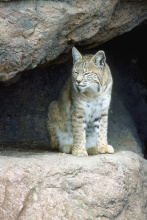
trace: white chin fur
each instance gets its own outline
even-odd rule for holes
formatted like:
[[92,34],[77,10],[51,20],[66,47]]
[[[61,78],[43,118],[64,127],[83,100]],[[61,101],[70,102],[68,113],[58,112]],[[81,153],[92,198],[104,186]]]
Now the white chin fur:
[[76,91],[81,93],[85,92],[85,88],[83,88],[79,86],[74,85],[74,87]]

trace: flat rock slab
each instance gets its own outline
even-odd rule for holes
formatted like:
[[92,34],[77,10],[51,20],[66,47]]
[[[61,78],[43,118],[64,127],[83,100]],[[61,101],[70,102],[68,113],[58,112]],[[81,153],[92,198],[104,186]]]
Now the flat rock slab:
[[37,153],[33,152],[32,153],[18,152],[10,156],[0,156],[0,219],[9,220],[50,220],[60,219],[67,220],[75,220],[79,219],[86,220],[93,219],[104,220],[147,220],[147,161],[136,154],[128,151],[121,151],[112,155],[100,155],[85,157],[77,157],[60,153],[44,152]]

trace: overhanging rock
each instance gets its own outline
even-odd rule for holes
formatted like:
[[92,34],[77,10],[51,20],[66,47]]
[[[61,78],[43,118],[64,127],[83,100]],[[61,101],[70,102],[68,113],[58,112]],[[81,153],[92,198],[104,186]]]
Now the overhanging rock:
[[147,18],[147,4],[143,1],[139,3],[132,1],[123,1],[113,0],[110,2],[109,0],[103,1],[85,0],[78,1],[74,0],[62,1],[37,1],[31,0],[29,1],[4,1],[0,2],[0,81],[6,81],[14,77],[17,73],[28,69],[32,69],[39,65],[47,64],[55,59],[64,52],[68,52],[73,44],[78,44],[96,46],[130,30]]

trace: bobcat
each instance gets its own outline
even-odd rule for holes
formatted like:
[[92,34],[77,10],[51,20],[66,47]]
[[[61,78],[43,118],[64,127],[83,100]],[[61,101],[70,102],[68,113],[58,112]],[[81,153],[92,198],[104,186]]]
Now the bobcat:
[[106,63],[106,59],[104,51],[100,50],[94,55],[88,55],[82,56],[78,50],[74,46],[72,50],[73,62],[73,66],[72,73],[65,83],[63,87],[60,92],[58,99],[55,101],[53,101],[49,107],[47,119],[46,123],[49,136],[50,145],[52,149],[57,149],[64,153],[71,153],[76,156],[83,156],[94,155],[98,153],[113,153],[114,151],[113,147],[107,143],[108,115],[108,111],[110,103],[112,86],[113,82],[110,70]]

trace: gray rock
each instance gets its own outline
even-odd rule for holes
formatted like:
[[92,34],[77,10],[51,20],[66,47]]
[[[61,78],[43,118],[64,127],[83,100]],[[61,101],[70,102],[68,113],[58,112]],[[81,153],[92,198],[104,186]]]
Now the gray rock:
[[15,156],[0,156],[0,219],[10,220],[22,220],[39,219],[48,220],[61,219],[68,220],[73,219],[92,220],[96,219],[103,220],[147,220],[147,161],[136,154],[128,151],[123,151],[110,155],[99,155],[80,158],[65,154],[44,152],[40,153],[16,153]]
[[132,1],[124,1],[112,0],[110,4],[110,0],[104,1],[85,0],[77,1],[74,0],[62,1],[57,0],[53,1],[45,1],[41,0],[37,1],[32,0],[28,1],[1,1],[0,4],[0,81],[7,81],[14,77],[17,73],[28,69],[32,69],[39,65],[44,65],[54,60],[63,53],[67,53],[73,44],[89,45],[91,47],[98,45],[132,29],[147,18],[147,4],[144,2],[139,3]]

